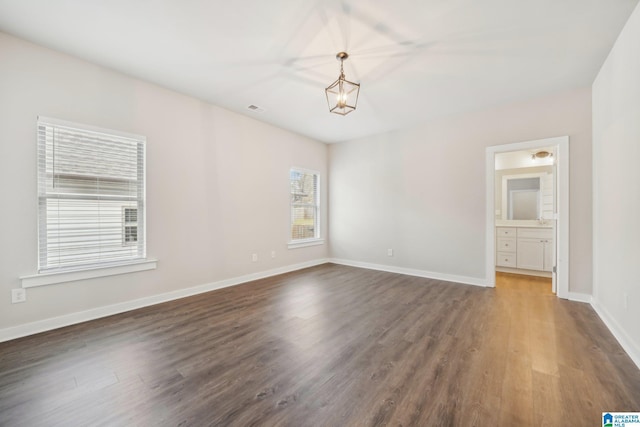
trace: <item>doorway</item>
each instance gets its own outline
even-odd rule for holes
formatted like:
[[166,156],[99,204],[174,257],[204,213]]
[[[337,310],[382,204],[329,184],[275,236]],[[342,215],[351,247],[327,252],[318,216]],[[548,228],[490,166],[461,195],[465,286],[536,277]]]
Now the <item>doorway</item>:
[[568,298],[568,289],[569,215],[569,172],[568,168],[569,162],[569,140],[568,136],[551,138],[487,147],[486,152],[486,246],[486,276],[485,281],[487,286],[495,287],[496,257],[496,212],[496,194],[495,175],[496,155],[511,152],[541,150],[551,146],[554,154],[555,172],[554,186],[556,202],[552,212],[546,212],[544,216],[555,224],[554,256],[552,270],[556,294],[561,298]]

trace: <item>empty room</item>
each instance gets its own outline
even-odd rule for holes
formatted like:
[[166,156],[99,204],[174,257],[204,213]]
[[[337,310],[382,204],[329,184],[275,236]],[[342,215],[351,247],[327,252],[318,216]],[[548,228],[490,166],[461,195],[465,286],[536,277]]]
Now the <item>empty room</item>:
[[640,425],[640,80],[640,0],[347,1],[343,0],[195,1],[0,0],[0,426],[591,426]]

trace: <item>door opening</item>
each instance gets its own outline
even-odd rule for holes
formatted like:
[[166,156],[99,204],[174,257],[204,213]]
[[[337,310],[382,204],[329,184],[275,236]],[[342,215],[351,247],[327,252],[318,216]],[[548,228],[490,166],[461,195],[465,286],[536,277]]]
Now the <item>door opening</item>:
[[488,147],[486,151],[486,191],[487,195],[486,224],[486,286],[495,286],[495,271],[552,278],[552,291],[562,298],[567,298],[568,294],[568,143],[570,139],[567,136]]

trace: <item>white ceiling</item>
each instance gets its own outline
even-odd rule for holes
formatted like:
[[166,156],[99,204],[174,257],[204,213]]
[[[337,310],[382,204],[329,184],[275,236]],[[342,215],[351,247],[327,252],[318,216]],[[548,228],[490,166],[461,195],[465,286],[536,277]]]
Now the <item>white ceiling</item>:
[[[325,142],[339,142],[404,127],[445,115],[469,111],[590,85],[638,0],[364,0],[356,1],[322,0],[0,0],[0,30],[224,107]],[[336,79],[340,68],[334,54],[345,49],[351,56],[345,63],[346,78],[363,85],[357,110],[345,117],[329,114],[323,88]],[[263,108],[262,114],[246,110],[251,103]]]

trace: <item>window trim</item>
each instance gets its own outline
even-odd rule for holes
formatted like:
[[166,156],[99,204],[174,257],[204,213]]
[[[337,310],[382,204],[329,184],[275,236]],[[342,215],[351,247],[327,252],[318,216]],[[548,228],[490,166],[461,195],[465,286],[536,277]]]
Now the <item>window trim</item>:
[[310,239],[302,239],[293,241],[289,241],[287,245],[289,249],[293,249],[314,246],[319,245],[323,245],[325,241],[324,240],[323,238],[312,238]]
[[[324,244],[325,241],[321,234],[322,230],[321,200],[322,176],[319,171],[306,168],[296,167],[294,166],[289,168],[288,175],[289,199],[289,227],[288,231],[289,237],[287,245],[289,249],[293,249],[320,245]],[[301,239],[291,239],[291,232],[293,224],[292,219],[292,210],[293,204],[291,201],[291,172],[294,171],[317,176],[316,201],[315,206],[316,212],[315,233],[316,237]]]
[[110,276],[135,272],[156,269],[157,267],[157,260],[148,258],[129,262],[84,269],[60,271],[49,271],[32,275],[20,276],[22,288],[28,288],[75,281]]

